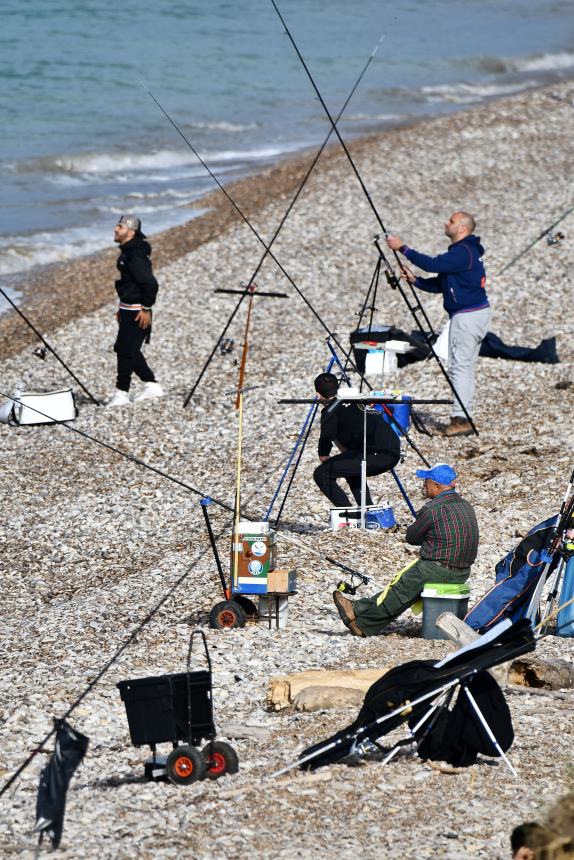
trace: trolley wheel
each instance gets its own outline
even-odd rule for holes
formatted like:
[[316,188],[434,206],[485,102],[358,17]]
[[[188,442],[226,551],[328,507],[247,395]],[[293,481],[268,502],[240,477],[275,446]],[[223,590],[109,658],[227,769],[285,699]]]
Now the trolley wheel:
[[185,746],[179,746],[172,750],[168,756],[166,762],[166,770],[168,778],[174,783],[178,785],[187,785],[204,778],[206,774],[206,763],[201,753],[196,748]]
[[213,741],[213,748],[210,742],[204,746],[201,753],[207,768],[206,776],[210,779],[216,779],[228,773],[231,774],[237,773],[239,769],[239,761],[238,756],[234,748],[230,745],[224,742],[218,741]]
[[210,627],[217,629],[230,629],[238,627],[244,627],[246,622],[246,614],[240,605],[232,600],[227,601],[222,601],[214,606],[210,614]]

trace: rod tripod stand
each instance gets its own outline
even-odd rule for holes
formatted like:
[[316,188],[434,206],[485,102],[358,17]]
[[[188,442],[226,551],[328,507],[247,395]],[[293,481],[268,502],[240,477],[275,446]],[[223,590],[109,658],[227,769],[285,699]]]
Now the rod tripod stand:
[[416,324],[440,370],[451,390],[457,402],[461,408],[475,435],[480,435],[467,409],[461,399],[448,373],[434,348],[434,343],[436,339],[436,334],[421,302],[413,286],[409,282],[410,298],[393,269],[380,244],[378,234],[374,239],[374,243],[379,255],[375,272],[379,277],[382,263],[386,279],[391,288],[398,290]]
[[[305,418],[300,432],[290,454],[276,490],[263,520],[269,520],[273,507],[300,445],[301,445],[297,459],[290,476],[288,485],[282,500],[274,525],[278,525],[290,490],[298,468],[319,407],[319,402],[316,397],[311,403],[310,408]],[[365,507],[364,502],[366,498],[366,429],[364,429],[364,447],[361,477],[361,525],[364,526]],[[331,342],[327,339],[327,345],[331,353],[331,357],[324,372],[330,372],[335,365],[339,366],[342,372],[343,379],[349,387],[350,382],[345,369]],[[400,492],[412,515],[416,517],[416,512],[394,468],[390,472]],[[366,424],[366,408],[365,410],[365,426]]]

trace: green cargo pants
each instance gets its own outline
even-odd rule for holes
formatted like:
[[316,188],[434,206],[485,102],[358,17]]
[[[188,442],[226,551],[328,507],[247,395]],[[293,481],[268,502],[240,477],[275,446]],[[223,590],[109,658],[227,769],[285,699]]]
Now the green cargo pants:
[[419,559],[407,566],[397,574],[386,589],[372,597],[360,599],[353,603],[357,624],[366,636],[379,635],[387,625],[412,605],[419,598],[426,582],[460,584],[466,582],[470,574],[470,569],[450,569],[434,561]]

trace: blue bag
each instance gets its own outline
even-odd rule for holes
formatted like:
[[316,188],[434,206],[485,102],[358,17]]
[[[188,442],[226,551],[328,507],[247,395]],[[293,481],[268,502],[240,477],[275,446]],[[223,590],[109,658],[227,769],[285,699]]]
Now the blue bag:
[[475,605],[469,612],[464,619],[467,624],[481,634],[487,631],[497,622],[507,618],[514,623],[525,616],[533,593],[549,559],[544,551],[552,534],[557,518],[553,516],[534,527],[521,542],[498,563],[495,568],[496,577],[495,584]]
[[[565,566],[559,602],[559,606],[574,598],[574,555],[568,559]],[[574,603],[560,610],[557,617],[557,635],[564,637],[574,637]]]

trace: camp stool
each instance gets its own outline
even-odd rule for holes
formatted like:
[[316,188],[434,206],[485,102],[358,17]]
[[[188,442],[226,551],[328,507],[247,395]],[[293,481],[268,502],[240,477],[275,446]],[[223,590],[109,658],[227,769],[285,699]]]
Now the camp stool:
[[426,639],[443,639],[447,638],[436,625],[437,618],[444,612],[451,612],[460,619],[464,618],[468,610],[470,587],[465,583],[430,583],[425,583],[421,596],[423,608],[422,637]]

